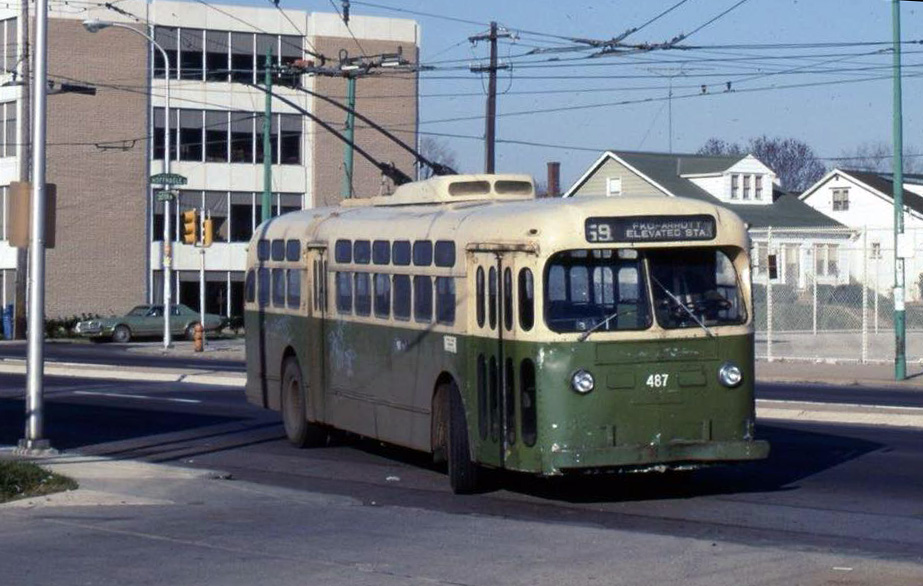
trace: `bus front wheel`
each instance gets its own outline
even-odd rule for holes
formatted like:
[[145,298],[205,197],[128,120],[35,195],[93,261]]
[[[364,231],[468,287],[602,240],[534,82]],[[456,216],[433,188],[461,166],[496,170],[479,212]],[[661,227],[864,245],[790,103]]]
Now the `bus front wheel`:
[[449,419],[447,445],[447,451],[448,470],[451,488],[455,494],[468,494],[477,492],[480,488],[480,471],[478,465],[471,460],[470,448],[467,423],[463,405],[458,391],[455,385],[447,385],[444,391],[448,393],[449,401]]
[[307,421],[305,400],[306,396],[302,373],[297,361],[293,356],[285,360],[283,368],[281,406],[284,427],[287,437],[292,444],[299,448],[314,447],[325,445],[327,437],[326,430]]

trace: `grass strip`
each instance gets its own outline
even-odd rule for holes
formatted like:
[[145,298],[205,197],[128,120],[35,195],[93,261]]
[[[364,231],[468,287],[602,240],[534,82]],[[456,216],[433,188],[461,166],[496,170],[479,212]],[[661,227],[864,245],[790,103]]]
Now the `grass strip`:
[[14,500],[46,495],[64,491],[76,489],[79,485],[73,479],[48,471],[33,463],[5,460],[0,460],[0,504]]

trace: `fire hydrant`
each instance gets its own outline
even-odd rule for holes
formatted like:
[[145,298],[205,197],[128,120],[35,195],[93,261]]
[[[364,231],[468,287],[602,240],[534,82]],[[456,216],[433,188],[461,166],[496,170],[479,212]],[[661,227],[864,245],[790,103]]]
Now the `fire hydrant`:
[[194,350],[196,352],[202,352],[204,349],[204,330],[202,324],[196,323],[194,327],[194,336],[193,334]]

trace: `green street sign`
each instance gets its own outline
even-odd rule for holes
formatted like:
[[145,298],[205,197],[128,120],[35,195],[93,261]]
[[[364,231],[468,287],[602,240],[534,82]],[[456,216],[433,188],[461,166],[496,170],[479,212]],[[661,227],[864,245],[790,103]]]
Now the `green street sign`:
[[156,201],[160,202],[171,201],[175,199],[178,195],[176,191],[168,190],[163,191],[158,191],[155,193]]
[[173,173],[161,173],[151,176],[150,181],[151,184],[156,184],[172,186],[187,185],[187,178],[181,175]]

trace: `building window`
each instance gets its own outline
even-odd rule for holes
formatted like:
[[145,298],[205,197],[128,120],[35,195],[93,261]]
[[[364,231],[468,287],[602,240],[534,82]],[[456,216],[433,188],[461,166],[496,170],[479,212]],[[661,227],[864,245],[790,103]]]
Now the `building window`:
[[241,83],[253,83],[254,53],[254,35],[250,33],[231,32],[231,81]]
[[743,175],[743,195],[742,200],[749,200],[750,196],[751,176],[749,175]]
[[[177,50],[179,36],[177,28],[165,27],[155,27],[154,32],[154,41],[163,49],[167,56],[171,70],[171,78],[176,80],[177,76],[178,55]],[[162,54],[155,47],[153,51],[154,57],[154,78],[165,78],[165,65]]]
[[16,156],[17,102],[7,102],[0,105],[0,124],[4,125],[0,132],[0,156],[7,157],[12,157]]
[[12,18],[0,22],[0,34],[5,35],[2,42],[3,60],[4,69],[8,72],[12,72],[16,70],[19,63],[18,54],[18,33],[17,18]]
[[731,174],[731,192],[730,199],[734,200],[739,199],[739,175],[735,174]]
[[[302,38],[297,36],[286,36],[281,36],[279,63],[283,66],[283,70],[295,61],[303,58],[304,54],[302,43]],[[301,74],[296,73],[277,73],[273,83],[295,87],[300,87]]]
[[229,125],[228,112],[222,111],[205,111],[205,158],[206,162],[227,162],[229,159]]
[[[279,164],[279,121],[278,116],[272,116],[270,120],[270,151],[272,164]],[[263,131],[265,124],[264,116],[260,116],[256,124],[257,131],[255,137],[255,159],[257,163],[263,163],[264,159],[264,148]]]
[[882,257],[881,247],[881,243],[877,242],[871,243],[870,258],[873,259],[881,259]]
[[229,33],[222,31],[213,31],[207,30],[205,33],[205,78],[207,81],[224,82],[228,81],[230,72],[229,59]]
[[763,175],[754,175],[754,200],[761,200],[763,196]]
[[817,276],[821,276],[834,277],[838,275],[838,245],[830,244],[818,244],[814,246],[815,260],[815,271]]
[[607,186],[606,195],[609,197],[616,196],[620,196],[622,193],[622,181],[621,177],[607,177]]
[[292,164],[297,165],[301,164],[302,123],[303,119],[300,114],[282,114],[280,117],[280,137],[279,144],[280,152],[279,159],[282,164]]
[[180,32],[180,48],[179,75],[180,79],[189,80],[202,80],[204,71],[204,61],[203,38],[204,31],[199,29],[182,29]]
[[842,188],[844,189],[834,189],[832,192],[832,211],[847,211],[849,207],[848,189]]
[[203,111],[199,110],[184,110],[180,110],[179,147],[179,160],[199,162],[203,161]]
[[254,119],[258,114],[246,112],[232,112],[230,124],[230,152],[231,162],[238,163],[253,163],[253,135]]

